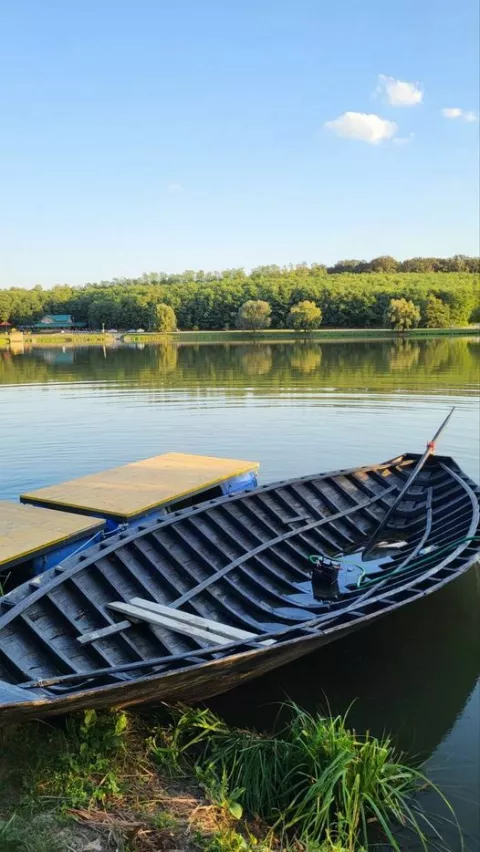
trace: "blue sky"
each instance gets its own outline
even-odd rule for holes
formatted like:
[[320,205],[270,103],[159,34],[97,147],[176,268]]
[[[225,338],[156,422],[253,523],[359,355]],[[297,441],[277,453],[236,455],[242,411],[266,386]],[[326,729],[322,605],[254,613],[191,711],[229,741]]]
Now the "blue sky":
[[155,270],[211,269],[267,263],[328,262],[347,257],[478,254],[478,13],[476,0],[405,0],[395,3],[349,0],[135,0],[0,0],[0,252],[0,286],[49,286],[60,282],[80,283]]

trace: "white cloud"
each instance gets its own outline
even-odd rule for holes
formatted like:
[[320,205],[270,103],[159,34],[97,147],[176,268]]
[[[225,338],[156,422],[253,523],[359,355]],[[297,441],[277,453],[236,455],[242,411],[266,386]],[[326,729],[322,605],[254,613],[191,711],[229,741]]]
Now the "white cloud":
[[392,142],[396,145],[405,145],[411,143],[415,137],[415,133],[411,132],[405,137],[395,137]]
[[447,118],[452,119],[460,118],[462,115],[462,110],[459,108],[443,108],[441,111],[443,116]]
[[443,108],[441,112],[444,117],[451,120],[458,119],[469,123],[477,121],[477,116],[475,112],[471,111],[467,111],[457,107],[453,108]]
[[170,183],[167,187],[168,191],[171,193],[180,193],[184,191],[184,188],[182,184],[178,183]]
[[423,98],[423,92],[418,83],[398,80],[392,77],[380,74],[378,84],[374,94],[383,95],[389,104],[396,107],[409,107],[414,106],[422,102]]
[[325,122],[325,127],[340,136],[360,140],[372,144],[380,144],[382,141],[390,139],[396,134],[398,128],[396,123],[382,118],[374,114],[369,114],[349,111],[344,113],[334,120]]

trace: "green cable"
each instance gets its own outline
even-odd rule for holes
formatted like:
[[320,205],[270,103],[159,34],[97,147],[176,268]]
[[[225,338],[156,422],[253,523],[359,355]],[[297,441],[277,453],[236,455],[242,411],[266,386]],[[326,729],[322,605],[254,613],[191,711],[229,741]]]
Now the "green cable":
[[[460,543],[464,543],[478,541],[480,542],[480,536],[470,536],[472,537],[459,538],[448,544],[425,555],[416,562],[409,565],[405,572],[405,576],[416,570],[422,565],[430,562],[438,557],[442,553],[450,550]],[[400,571],[400,566],[390,571],[385,571],[370,580],[366,579],[366,571],[362,565],[354,564],[348,567],[355,567],[363,572],[358,579],[356,585],[357,589],[363,586],[367,586],[377,582],[383,578],[391,576]],[[316,565],[319,559],[325,558],[320,554],[313,554],[308,557],[309,561]]]
[[[438,557],[443,552],[451,550],[458,544],[476,541],[480,541],[480,537],[476,536],[459,538],[441,548],[437,549],[426,555],[415,563],[410,564],[407,571],[404,572],[408,575],[411,571],[415,571],[426,562],[427,564]],[[364,580],[360,577],[360,582],[357,587],[370,585],[385,577],[394,576],[401,568],[396,568],[392,570],[384,572],[376,578],[368,580]]]

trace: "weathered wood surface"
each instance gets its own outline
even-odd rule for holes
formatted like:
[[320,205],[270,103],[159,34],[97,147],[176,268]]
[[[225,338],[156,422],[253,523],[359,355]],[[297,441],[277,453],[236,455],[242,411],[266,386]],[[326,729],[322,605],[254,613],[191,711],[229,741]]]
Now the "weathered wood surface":
[[230,641],[227,637],[209,628],[202,628],[194,625],[190,625],[172,618],[168,618],[162,614],[156,613],[151,610],[141,606],[135,606],[130,603],[118,602],[112,602],[107,606],[111,609],[131,617],[136,620],[143,621],[149,624],[158,626],[205,642],[211,644],[227,645]]
[[[52,716],[68,713],[87,707],[98,709],[113,707],[124,708],[142,706],[157,706],[164,702],[191,702],[203,700],[221,694],[318,649],[338,638],[333,635],[312,635],[306,638],[293,640],[288,643],[262,650],[258,650],[230,656],[204,664],[193,670],[189,668],[173,672],[147,676],[133,681],[92,689],[80,689],[71,695],[37,698],[31,697],[31,701],[4,706],[0,705],[0,724],[7,724],[16,720]],[[344,630],[344,635],[356,628]],[[0,684],[0,702],[2,697]]]
[[128,630],[131,626],[132,622],[127,620],[117,622],[101,629],[92,631],[89,633],[79,636],[77,640],[80,644],[86,644],[103,639],[116,633]]
[[[388,571],[382,569],[373,585],[349,585],[338,595],[315,597],[310,578],[309,554],[351,553],[362,548],[402,488],[418,456],[405,456],[380,465],[307,477],[217,499],[146,526],[121,533],[42,576],[36,584],[22,586],[0,601],[0,719],[20,715],[45,715],[85,707],[124,706],[195,700],[218,694],[357,629],[398,608],[429,595],[461,575],[478,557],[480,489],[448,458],[432,457],[393,515],[384,534],[408,543],[388,556]],[[125,614],[133,606],[132,625],[126,630],[113,629],[112,601]],[[208,641],[213,630],[232,634],[225,646]],[[166,626],[169,618],[174,628],[183,620],[184,633]],[[181,611],[170,612],[182,599],[187,602]],[[434,555],[422,562],[424,552]],[[95,641],[81,641],[94,635]]]
[[148,459],[22,494],[20,500],[48,506],[59,506],[98,514],[104,517],[128,519],[187,496],[196,494],[236,476],[258,470],[258,463],[244,460],[227,459],[180,453],[168,453]]
[[0,501],[0,565],[12,565],[26,558],[35,556],[67,541],[94,535],[103,528],[104,522],[100,520],[65,512],[49,510],[7,501]]

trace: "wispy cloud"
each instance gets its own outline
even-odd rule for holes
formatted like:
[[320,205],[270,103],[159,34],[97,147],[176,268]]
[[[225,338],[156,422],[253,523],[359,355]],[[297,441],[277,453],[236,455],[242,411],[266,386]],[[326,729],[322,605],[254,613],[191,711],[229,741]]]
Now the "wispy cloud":
[[183,192],[184,191],[184,187],[181,183],[175,182],[168,184],[167,188],[169,193],[176,194]]
[[374,94],[383,96],[387,103],[396,107],[411,107],[420,104],[423,99],[423,92],[418,82],[411,82],[403,81],[381,74],[378,76],[378,84],[375,90]]
[[400,146],[405,145],[410,143],[414,140],[415,136],[414,132],[410,132],[407,137],[396,137],[392,140],[395,145],[399,145]]
[[395,136],[398,128],[396,123],[382,118],[374,114],[369,114],[349,111],[344,113],[335,119],[325,123],[325,127],[339,136],[358,140],[376,145]]
[[451,108],[444,108],[440,111],[444,117],[452,120],[459,119],[465,122],[471,123],[478,120],[477,114],[473,111],[467,111],[457,107]]

